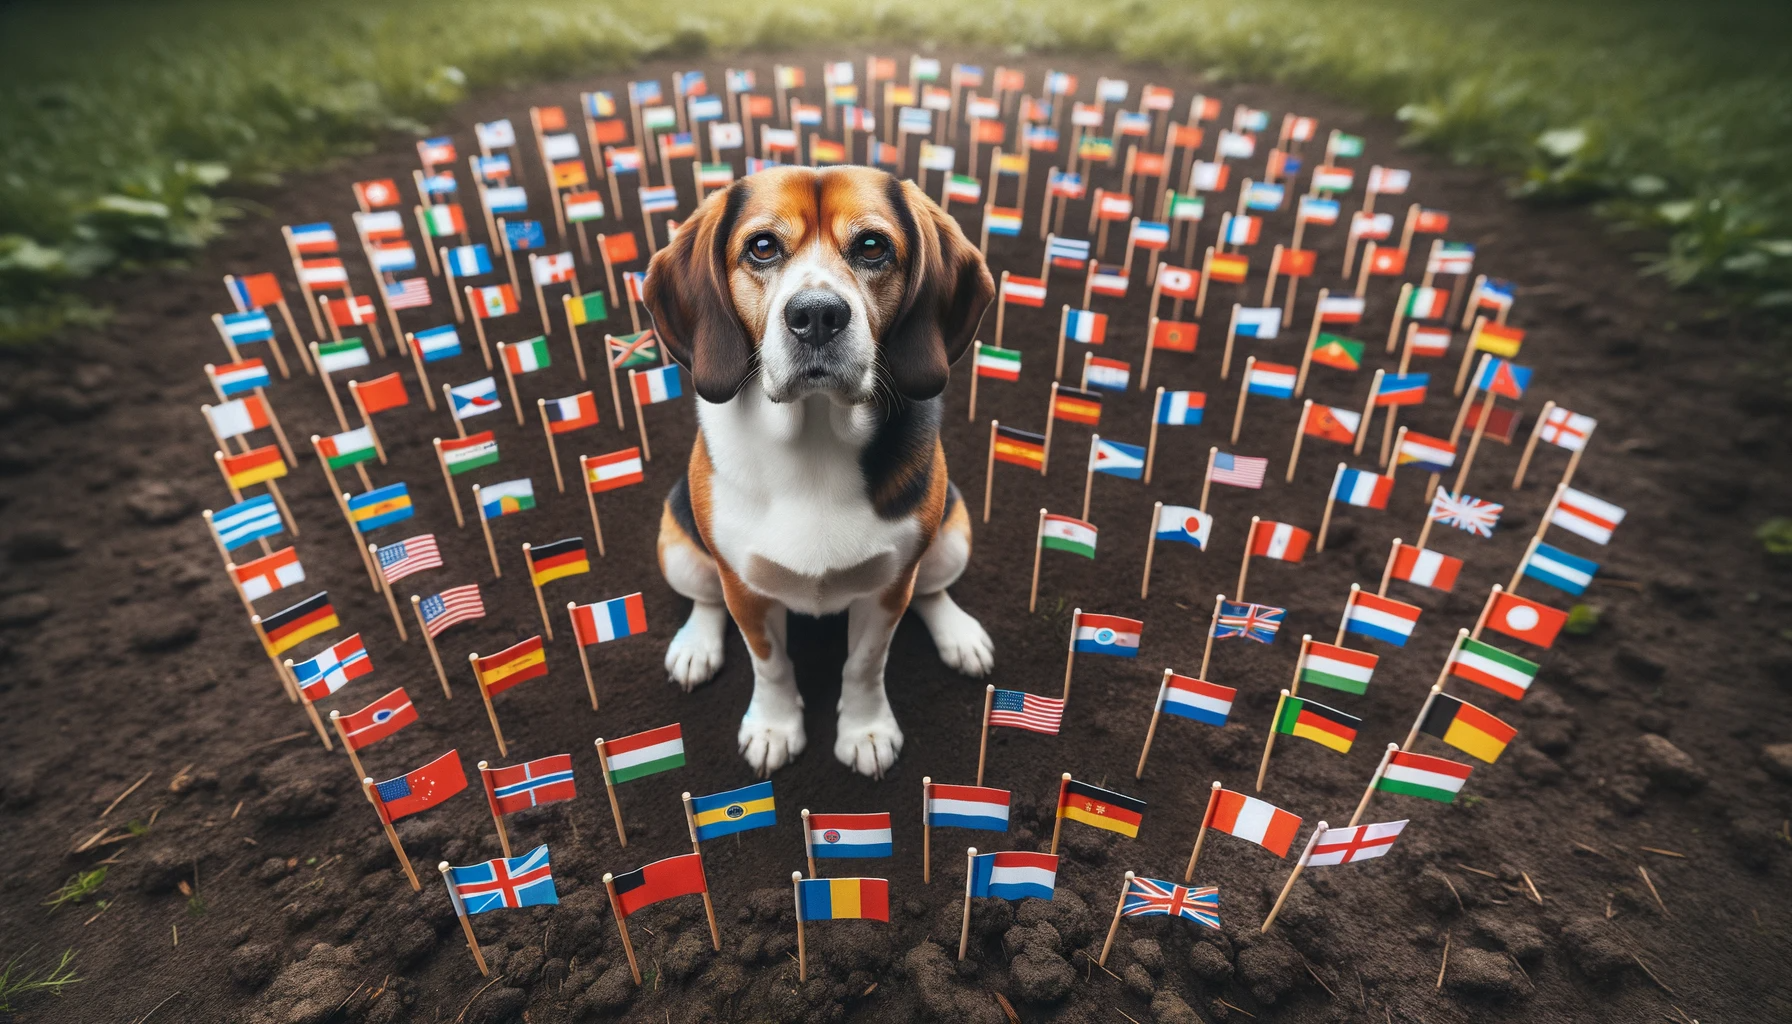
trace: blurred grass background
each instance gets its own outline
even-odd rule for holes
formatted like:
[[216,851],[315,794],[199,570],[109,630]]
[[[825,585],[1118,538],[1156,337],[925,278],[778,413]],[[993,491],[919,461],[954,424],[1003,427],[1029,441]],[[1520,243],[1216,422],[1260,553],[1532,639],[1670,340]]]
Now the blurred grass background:
[[1007,51],[1109,53],[1229,78],[1282,82],[1351,100],[1405,122],[1411,143],[1506,171],[1517,193],[1536,202],[1593,203],[1618,226],[1656,229],[1663,240],[1641,268],[1679,286],[1704,287],[1720,306],[1792,309],[1792,3],[1748,0],[1218,0],[907,0],[609,0],[310,0],[284,4],[245,0],[12,1],[0,10],[0,342],[37,338],[100,315],[69,288],[85,277],[182,259],[215,238],[240,209],[213,193],[225,180],[261,180],[364,149],[391,130],[420,133],[428,120],[475,89],[621,68],[646,56],[768,50],[834,42],[908,47],[946,41]]

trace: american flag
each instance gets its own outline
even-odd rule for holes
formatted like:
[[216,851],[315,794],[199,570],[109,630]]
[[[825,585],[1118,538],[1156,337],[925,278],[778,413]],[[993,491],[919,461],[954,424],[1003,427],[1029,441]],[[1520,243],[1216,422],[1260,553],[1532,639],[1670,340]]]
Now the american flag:
[[1147,878],[1134,878],[1125,893],[1122,916],[1135,917],[1168,915],[1186,918],[1216,930],[1220,927],[1218,912],[1218,887],[1191,888],[1164,881]]
[[1429,519],[1448,526],[1452,526],[1480,537],[1491,537],[1503,510],[1503,505],[1470,496],[1451,494],[1440,487],[1434,497],[1429,513]]
[[430,306],[432,301],[427,279],[420,277],[397,281],[385,285],[385,295],[388,306],[393,310],[426,307]]
[[485,611],[477,584],[470,584],[424,598],[419,605],[428,634],[432,639],[455,624],[485,617]]
[[1243,488],[1262,489],[1268,464],[1267,458],[1235,456],[1227,453],[1215,453],[1211,459],[1208,477],[1212,481]]
[[1223,601],[1212,632],[1215,638],[1229,638],[1240,637],[1266,644],[1272,643],[1286,613],[1286,609],[1258,604]]
[[444,566],[434,534],[425,534],[378,548],[376,555],[386,584],[394,583],[414,573]]
[[1063,700],[1043,697],[1019,691],[995,690],[988,721],[991,726],[1005,726],[1054,735],[1059,734],[1064,704]]

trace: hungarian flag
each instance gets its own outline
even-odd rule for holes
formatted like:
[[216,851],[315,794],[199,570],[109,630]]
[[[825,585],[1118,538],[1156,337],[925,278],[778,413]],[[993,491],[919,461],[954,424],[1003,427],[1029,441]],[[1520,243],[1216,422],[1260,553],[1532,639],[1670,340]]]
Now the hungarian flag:
[[348,749],[359,750],[417,721],[417,714],[411,701],[403,687],[399,687],[364,708],[346,715],[340,715],[334,718]]
[[1315,404],[1309,408],[1303,422],[1303,433],[1341,444],[1350,444],[1354,442],[1361,419],[1361,413],[1347,409]]
[[673,724],[604,742],[602,749],[607,773],[612,783],[617,784],[685,766],[685,753],[680,724]]
[[457,750],[451,750],[434,761],[404,775],[376,784],[375,791],[378,798],[378,806],[385,820],[392,822],[435,806],[465,789],[466,781],[462,764]]
[[481,767],[480,771],[487,796],[495,815],[502,816],[521,810],[572,799],[576,796],[571,754],[559,754],[504,768]]
[[610,879],[618,912],[624,918],[655,903],[681,896],[699,894],[708,891],[700,853],[690,853],[660,860]]
[[1062,781],[1057,813],[1057,817],[1080,822],[1089,826],[1119,833],[1128,837],[1136,837],[1146,803],[1142,800],[1072,779]]
[[1253,524],[1250,542],[1250,555],[1295,563],[1301,563],[1312,536],[1309,531],[1286,523],[1264,520]]
[[1430,708],[1420,722],[1420,731],[1443,741],[1487,763],[1494,763],[1518,731],[1497,718],[1463,701],[1439,692],[1433,696]]
[[534,585],[538,587],[548,582],[573,575],[589,573],[590,565],[582,537],[572,537],[537,547],[525,546],[525,552]]
[[1568,613],[1508,592],[1502,591],[1492,597],[1485,624],[1488,628],[1543,648],[1551,647],[1568,618]]
[[1363,720],[1305,698],[1289,696],[1283,698],[1281,710],[1275,724],[1275,732],[1308,739],[1341,753],[1348,754]]
[[1285,858],[1301,826],[1301,818],[1260,799],[1222,789],[1213,793],[1203,827],[1214,829],[1262,846],[1279,857]]
[[496,654],[474,659],[473,663],[477,679],[488,696],[496,695],[524,681],[547,674],[542,637],[537,635]]
[[1452,803],[1472,771],[1472,767],[1442,758],[1396,750],[1391,756],[1388,765],[1375,787],[1380,791],[1408,795],[1445,803]]
[[1357,694],[1365,693],[1379,660],[1377,655],[1320,642],[1311,642],[1299,666],[1299,681]]

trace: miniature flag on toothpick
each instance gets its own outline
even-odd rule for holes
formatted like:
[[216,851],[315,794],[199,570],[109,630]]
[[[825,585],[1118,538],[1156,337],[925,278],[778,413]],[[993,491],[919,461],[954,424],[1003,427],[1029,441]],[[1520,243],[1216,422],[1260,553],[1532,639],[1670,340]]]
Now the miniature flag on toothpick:
[[998,689],[994,691],[988,725],[1012,727],[1055,736],[1060,730],[1064,704],[1064,700],[1015,691]]
[[831,859],[883,858],[892,856],[892,833],[890,816],[887,812],[851,814],[808,814],[803,817],[808,827],[807,842],[809,855],[814,858]]
[[1190,544],[1206,550],[1212,527],[1212,517],[1196,508],[1176,505],[1165,505],[1159,509],[1155,530],[1155,539],[1162,541],[1176,541]]
[[1538,542],[1523,565],[1523,576],[1543,582],[1576,596],[1585,592],[1599,569],[1598,563],[1575,556],[1545,543]]
[[1267,644],[1272,643],[1286,614],[1287,609],[1252,603],[1222,601],[1213,626],[1214,639],[1241,638]]
[[1419,607],[1361,591],[1353,591],[1344,620],[1344,633],[1363,636],[1404,647],[1416,626],[1421,612]]
[[1484,642],[1464,637],[1453,654],[1449,666],[1450,674],[1486,687],[1514,700],[1522,699],[1540,669],[1539,664],[1511,654]]
[[1217,685],[1191,677],[1171,673],[1165,680],[1161,705],[1163,712],[1221,728],[1226,724],[1237,693],[1236,689]]
[[1418,726],[1418,731],[1434,737],[1487,763],[1494,763],[1518,731],[1495,717],[1459,699],[1436,692]]
[[1440,487],[1434,496],[1428,515],[1430,520],[1468,532],[1479,537],[1490,538],[1499,520],[1503,505],[1465,495],[1458,496]]
[[323,652],[302,662],[292,663],[291,670],[305,700],[315,702],[336,692],[352,680],[369,674],[373,668],[359,633],[335,644]]
[[1375,786],[1378,791],[1407,795],[1449,804],[1453,802],[1472,771],[1472,767],[1442,758],[1402,751],[1396,751],[1391,754],[1387,767]]
[[1095,558],[1098,530],[1093,524],[1067,516],[1048,514],[1044,518],[1040,536],[1040,547],[1064,551],[1091,559]]
[[1365,694],[1379,660],[1377,655],[1320,642],[1314,641],[1309,644],[1298,668],[1298,681],[1356,694]]
[[1452,590],[1463,564],[1462,560],[1430,550],[1403,543],[1395,550],[1391,578],[1447,592]]
[[1265,801],[1239,793],[1221,789],[1214,793],[1204,826],[1262,846],[1279,857],[1285,858],[1301,826],[1300,818]]
[[1570,487],[1563,490],[1550,519],[1550,524],[1559,526],[1577,535],[1602,545],[1609,544],[1615,528],[1624,520],[1627,510]]
[[1062,779],[1057,811],[1058,819],[1066,819],[1133,838],[1137,836],[1146,802],[1123,794],[1069,778]]
[[775,800],[771,782],[766,781],[738,789],[691,799],[696,842],[701,842],[727,835],[773,826],[777,823]]

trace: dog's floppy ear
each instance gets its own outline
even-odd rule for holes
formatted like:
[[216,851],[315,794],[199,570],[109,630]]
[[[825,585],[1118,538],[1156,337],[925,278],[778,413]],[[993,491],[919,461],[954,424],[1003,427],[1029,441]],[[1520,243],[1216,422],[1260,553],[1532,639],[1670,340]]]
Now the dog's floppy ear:
[[889,179],[889,199],[905,233],[910,260],[903,304],[884,337],[881,355],[896,390],[910,399],[923,400],[941,394],[947,383],[950,365],[962,355],[974,336],[983,313],[994,296],[995,285],[979,251],[969,243],[956,221],[945,213],[913,183]]
[[747,193],[746,183],[737,183],[720,194],[712,195],[680,228],[675,239],[652,258],[643,297],[657,335],[673,357],[690,372],[697,393],[708,402],[721,403],[733,398],[749,375],[754,357],[753,345],[733,306],[728,283],[728,239]]

